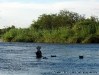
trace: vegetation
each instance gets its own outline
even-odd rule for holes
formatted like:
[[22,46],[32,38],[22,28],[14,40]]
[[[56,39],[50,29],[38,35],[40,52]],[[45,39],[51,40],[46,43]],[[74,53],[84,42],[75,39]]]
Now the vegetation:
[[13,24],[11,27],[7,27],[2,29],[0,29],[0,38],[2,38],[3,34],[4,34],[11,29],[15,29],[15,26]]
[[[99,43],[99,32],[98,34],[99,30],[99,21],[97,17],[92,16],[89,18],[85,18],[85,16],[83,15],[79,15],[78,13],[72,12],[66,10],[62,10],[57,14],[43,14],[39,16],[37,21],[33,21],[33,22],[30,26],[29,28],[18,28],[20,29],[13,27],[15,26],[9,27],[11,28],[4,32],[2,32],[0,30],[1,33],[0,34],[4,34],[3,35],[2,37],[3,41],[8,42],[38,42],[55,43]],[[1,30],[3,31],[3,29]]]

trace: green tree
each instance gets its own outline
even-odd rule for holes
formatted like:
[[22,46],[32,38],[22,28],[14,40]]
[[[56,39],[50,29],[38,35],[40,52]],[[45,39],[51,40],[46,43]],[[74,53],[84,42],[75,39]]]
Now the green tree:
[[58,13],[60,14],[44,14],[39,16],[37,21],[33,21],[33,22],[30,27],[30,28],[39,29],[49,29],[50,30],[54,28],[58,28],[57,29],[64,26],[65,27],[70,26],[68,27],[72,27],[76,22],[81,21],[85,19],[85,17],[80,15],[79,14],[74,12],[70,12],[66,10],[62,10]]
[[63,22],[61,22],[64,26],[67,25],[71,26],[72,27],[76,22],[80,21],[85,20],[84,14],[83,16],[82,16],[77,13],[68,11],[69,10],[61,10],[58,15],[59,16],[61,16],[61,21]]

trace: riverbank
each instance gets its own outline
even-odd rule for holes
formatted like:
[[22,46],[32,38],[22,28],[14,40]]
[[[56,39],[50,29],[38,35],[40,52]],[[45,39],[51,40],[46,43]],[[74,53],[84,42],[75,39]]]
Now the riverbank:
[[35,43],[33,42],[46,43],[99,43],[99,19],[97,17],[93,16],[92,16],[89,18],[85,18],[85,16],[81,15],[77,14],[79,13],[71,12],[66,10],[62,10],[57,14],[43,14],[38,17],[37,21],[33,21],[33,22],[30,26],[29,28],[16,28],[13,26],[9,28],[6,28],[6,32],[4,34],[3,32],[2,40],[6,42],[31,42]]

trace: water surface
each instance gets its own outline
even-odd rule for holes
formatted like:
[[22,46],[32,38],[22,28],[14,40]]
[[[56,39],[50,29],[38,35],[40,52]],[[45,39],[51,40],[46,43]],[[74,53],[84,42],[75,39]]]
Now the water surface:
[[[23,43],[15,42],[9,43],[11,42],[3,43],[5,42],[0,42],[0,75],[85,75],[99,75],[99,44],[60,44],[42,43]],[[35,54],[37,45],[42,47],[41,50],[43,54],[43,56],[49,58],[47,59],[36,59]],[[83,59],[79,59],[79,57],[80,55],[84,57]],[[55,55],[58,57],[51,57],[51,55]]]

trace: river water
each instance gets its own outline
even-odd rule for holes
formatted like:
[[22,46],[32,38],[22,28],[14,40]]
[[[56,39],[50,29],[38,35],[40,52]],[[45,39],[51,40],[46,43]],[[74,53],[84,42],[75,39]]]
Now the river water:
[[[43,43],[29,43],[9,42],[0,42],[0,75],[99,75],[99,44],[61,44]],[[36,48],[37,46],[41,46],[41,50],[43,55],[43,57],[45,57],[48,59],[43,59],[43,58],[39,59],[36,59],[35,52],[36,52]],[[79,59],[79,56],[83,56],[83,59]],[[51,57],[51,55],[56,55],[56,57]]]

